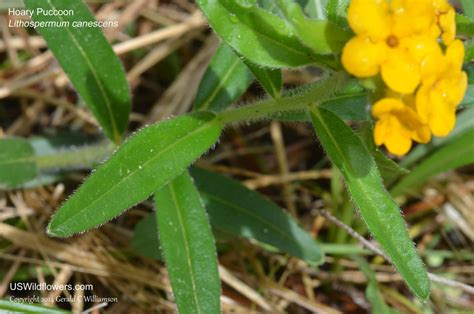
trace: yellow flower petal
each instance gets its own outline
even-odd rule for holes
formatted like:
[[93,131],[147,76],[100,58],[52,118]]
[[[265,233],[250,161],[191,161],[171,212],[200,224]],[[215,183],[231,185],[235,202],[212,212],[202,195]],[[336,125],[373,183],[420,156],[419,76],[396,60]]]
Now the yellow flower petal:
[[432,132],[435,136],[442,137],[446,136],[454,129],[455,125],[456,118],[455,111],[452,107],[446,105],[446,104],[441,98],[437,97],[431,97],[431,103],[433,107],[429,119],[429,125]]
[[429,120],[430,110],[430,99],[429,90],[425,84],[423,84],[419,89],[416,95],[416,110],[419,116],[421,121],[426,124]]
[[426,83],[433,84],[436,79],[445,72],[447,62],[445,57],[441,51],[433,51],[433,53],[429,54],[422,59],[420,63],[420,69],[421,73],[422,81]]
[[413,140],[422,143],[427,143],[431,138],[431,132],[428,126],[421,121],[415,110],[404,104],[403,100],[388,97],[380,100],[372,107],[372,115],[378,119],[374,129],[374,140],[377,145],[385,145],[392,154],[403,155],[407,153],[411,147]]
[[385,57],[385,46],[381,43],[373,43],[368,37],[356,36],[349,41],[344,47],[342,55],[342,62],[345,69],[354,76],[365,78],[363,77],[370,77],[376,75],[379,71],[381,63]]
[[349,25],[356,34],[369,36],[374,40],[382,40],[390,34],[390,22],[389,7],[386,0],[353,0],[349,6],[347,15],[348,17]]
[[387,54],[387,58],[381,67],[381,72],[384,82],[392,89],[400,93],[407,94],[414,92],[414,91],[421,81],[421,75],[420,66],[414,61],[406,50],[398,48],[396,49],[390,49]]
[[385,120],[380,120],[376,122],[374,129],[374,141],[377,146],[380,146],[384,144],[385,140],[390,133],[392,131],[390,127],[390,123],[388,119],[383,119]]
[[386,138],[385,143],[385,145],[388,151],[393,154],[400,156],[406,155],[408,153],[412,146],[412,141],[409,136],[407,136],[404,134],[400,132],[393,132]]
[[454,70],[461,70],[464,59],[465,49],[463,44],[461,40],[454,40],[447,48],[446,53],[446,57],[447,61],[450,65],[450,67]]
[[439,25],[441,29],[442,33],[442,38],[445,44],[448,45],[452,42],[454,41],[456,33],[455,11],[452,7],[450,7],[447,12],[440,15],[439,18]]
[[422,62],[426,57],[430,55],[434,55],[438,57],[442,57],[443,55],[441,48],[438,43],[436,39],[433,38],[428,35],[424,34],[425,35],[418,35],[414,36],[406,37],[401,40],[401,47],[405,48],[413,59],[417,62]]
[[400,38],[420,34],[426,34],[431,32],[432,28],[436,21],[436,16],[432,1],[428,0],[419,0],[415,1],[411,0],[394,0],[390,2],[391,11],[393,12],[392,33]]
[[463,99],[467,88],[467,74],[464,72],[458,71],[454,73],[448,74],[443,78],[436,84],[436,90],[444,101],[452,107],[456,108]]
[[406,129],[410,131],[410,137],[417,142],[422,143],[428,143],[431,138],[431,134],[429,126],[423,123],[417,113],[413,109],[406,107],[400,115],[401,120]]
[[384,98],[375,103],[372,108],[372,115],[377,118],[381,118],[385,115],[390,114],[395,111],[400,111],[401,109],[402,111],[405,106],[403,102],[401,100],[393,98],[389,97],[391,98]]

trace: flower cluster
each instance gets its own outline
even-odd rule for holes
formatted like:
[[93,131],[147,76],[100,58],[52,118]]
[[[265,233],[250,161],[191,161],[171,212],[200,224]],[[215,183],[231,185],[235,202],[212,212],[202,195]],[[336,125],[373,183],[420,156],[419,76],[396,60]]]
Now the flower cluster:
[[350,26],[356,35],[345,45],[342,56],[343,67],[351,74],[360,78],[367,78],[380,75],[387,88],[386,96],[374,104],[372,114],[377,120],[374,131],[374,140],[377,145],[385,145],[390,153],[404,156],[410,149],[413,141],[424,143],[430,142],[431,135],[444,136],[451,132],[455,125],[455,111],[463,98],[467,87],[467,74],[461,70],[464,57],[464,44],[456,38],[455,10],[446,0],[353,0],[348,9],[348,20]]

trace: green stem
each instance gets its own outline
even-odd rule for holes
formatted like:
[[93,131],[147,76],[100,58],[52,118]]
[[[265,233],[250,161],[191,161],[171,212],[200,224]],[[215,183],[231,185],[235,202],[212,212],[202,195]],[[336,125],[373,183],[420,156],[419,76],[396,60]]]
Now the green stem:
[[[339,74],[335,74],[326,76],[310,87],[287,96],[276,99],[266,99],[247,106],[235,108],[218,114],[218,117],[225,125],[243,121],[252,121],[265,118],[270,118],[274,115],[283,112],[301,110],[314,103],[321,103],[331,98],[346,82],[346,76]],[[111,154],[115,146],[111,143],[105,143],[92,146],[88,146],[81,148],[55,152],[55,154],[44,155],[35,157],[39,170],[78,168],[90,168]]]
[[275,99],[266,99],[253,104],[228,110],[219,114],[218,118],[225,124],[229,124],[244,121],[253,121],[261,119],[269,118],[276,114],[291,111],[298,111],[307,108],[310,104],[321,103],[327,100],[338,91],[340,91],[346,80],[345,77],[339,74],[334,74],[323,78],[310,88],[304,90],[299,93],[284,97]]
[[53,169],[78,168],[91,168],[106,157],[110,155],[115,147],[113,143],[109,142],[91,146],[87,146],[75,149],[71,149],[55,152],[54,154],[42,155],[36,157],[36,162],[39,170],[41,171]]

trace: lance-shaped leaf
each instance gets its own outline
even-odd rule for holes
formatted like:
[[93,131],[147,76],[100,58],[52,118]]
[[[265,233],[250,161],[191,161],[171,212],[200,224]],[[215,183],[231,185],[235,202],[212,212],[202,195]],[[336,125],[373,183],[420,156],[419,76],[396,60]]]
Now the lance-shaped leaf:
[[429,178],[435,175],[470,164],[474,164],[474,130],[470,130],[435,152],[425,160],[415,167],[413,169],[411,173],[400,181],[392,190],[392,195],[397,196],[405,192],[409,192],[425,182]]
[[[25,0],[24,2],[27,8],[35,12],[32,17],[34,21],[41,23],[57,23],[53,25],[46,25],[36,28],[44,38],[74,87],[92,111],[109,138],[117,143],[121,141],[123,133],[126,129],[130,110],[130,100],[129,89],[121,63],[102,33],[99,27],[86,27],[76,26],[77,22],[94,23],[94,17],[82,0]],[[71,10],[71,15],[50,14],[50,15],[43,14],[37,10]]]
[[214,114],[207,112],[200,112],[164,121],[160,123],[144,128],[124,143],[111,158],[98,168],[84,183],[70,199],[61,207],[53,217],[48,227],[48,232],[51,236],[64,237],[93,228],[108,221],[126,209],[142,201],[182,172],[197,158],[209,149],[218,139],[222,126]]
[[221,38],[241,55],[255,64],[271,67],[281,68],[282,67],[296,67],[316,62],[317,58],[306,46],[302,45],[287,24],[282,19],[259,7],[254,3],[248,2],[247,6],[240,2],[233,0],[197,0],[198,4],[206,16],[210,24],[215,31]]
[[221,111],[225,109],[240,97],[247,89],[253,80],[251,73],[236,53],[227,44],[222,43],[216,51],[202,79],[198,89],[194,106],[194,110],[204,110]]
[[420,298],[427,299],[430,293],[430,284],[425,267],[417,253],[413,243],[408,234],[406,225],[401,215],[398,207],[384,187],[374,160],[361,140],[344,121],[328,110],[314,105],[310,111],[314,126],[322,144],[331,160],[339,169],[343,175],[354,202],[359,209],[362,217],[374,237],[380,244],[412,291]]
[[280,69],[274,69],[261,67],[254,64],[250,62],[246,61],[245,63],[255,77],[269,95],[274,98],[277,98],[281,96],[282,82],[282,73]]
[[31,144],[26,140],[17,138],[0,139],[0,187],[11,188],[17,187],[22,184],[34,178],[38,173],[38,171],[34,156],[35,152]]
[[177,305],[180,313],[220,313],[220,282],[217,264],[217,255],[214,241],[206,211],[190,175],[187,171],[159,190],[155,195],[155,201],[157,210],[156,215],[160,241]]
[[202,197],[210,217],[212,226],[228,233],[256,240],[270,245],[282,251],[302,259],[314,265],[321,263],[323,259],[323,254],[319,246],[303,228],[290,216],[286,212],[270,201],[259,194],[246,188],[236,181],[221,175],[197,168],[192,168],[191,173]]

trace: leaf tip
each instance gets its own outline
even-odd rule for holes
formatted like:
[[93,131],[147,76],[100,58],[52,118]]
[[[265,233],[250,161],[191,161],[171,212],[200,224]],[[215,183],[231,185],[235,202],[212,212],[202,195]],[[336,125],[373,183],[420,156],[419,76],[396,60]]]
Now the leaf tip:
[[54,219],[54,215],[52,219],[49,223],[46,230],[47,235],[51,237],[62,238],[66,237],[70,235],[63,227],[59,226],[56,225]]

